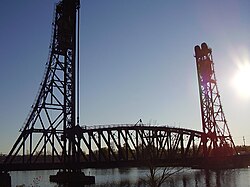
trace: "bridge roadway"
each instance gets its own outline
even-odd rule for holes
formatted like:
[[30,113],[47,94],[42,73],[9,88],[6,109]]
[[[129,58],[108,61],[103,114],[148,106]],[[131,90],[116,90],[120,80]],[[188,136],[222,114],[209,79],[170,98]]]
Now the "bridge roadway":
[[[57,162],[59,163],[42,163],[24,164],[20,163],[10,164],[0,164],[0,171],[20,171],[41,170],[54,170],[63,169],[66,165],[66,168],[71,169],[80,167],[81,169],[92,168],[101,169],[108,168],[112,168],[133,167],[146,167],[148,166],[147,161],[121,161],[117,162],[117,161],[106,162],[102,161],[104,162],[82,162],[79,164],[64,164]],[[201,162],[201,159],[189,159],[187,160],[180,160],[170,161],[172,162],[161,160],[155,161],[155,163],[159,166],[170,166],[189,167],[196,166],[197,161],[200,160]]]
[[[202,132],[187,129],[164,126],[132,125],[113,125],[109,126],[82,127],[78,126],[73,129],[69,129],[68,133],[73,135],[75,143],[79,149],[77,157],[78,162],[73,162],[73,158],[68,155],[66,164],[63,161],[62,155],[57,154],[61,152],[59,143],[53,149],[51,155],[46,154],[45,150],[48,150],[47,144],[42,145],[44,149],[38,150],[36,154],[26,155],[17,154],[8,156],[4,163],[0,163],[0,171],[16,171],[39,170],[54,170],[66,168],[109,168],[132,167],[146,167],[153,163],[158,166],[175,166],[182,167],[205,168],[230,168],[245,167],[250,165],[250,155],[239,155],[223,157],[210,157],[206,159],[203,157],[201,136],[203,136]],[[33,132],[45,134],[46,133],[36,128]],[[39,147],[40,140],[35,147]],[[61,133],[61,130],[56,133]]]
[[[44,170],[59,170],[65,168],[71,169],[78,168],[84,169],[89,168],[102,169],[111,168],[134,167],[149,167],[148,162],[146,161],[121,161],[117,162],[117,161],[106,162],[83,162],[76,164],[78,165],[71,164],[53,163],[36,163],[30,164],[24,163],[6,164],[0,163],[0,171],[21,171]],[[183,160],[181,159],[171,160],[155,160],[154,162],[156,166],[163,167],[188,167],[196,169],[226,169],[241,168],[250,166],[250,155],[239,155],[235,156],[216,158],[211,158],[207,159],[201,158],[191,158]]]

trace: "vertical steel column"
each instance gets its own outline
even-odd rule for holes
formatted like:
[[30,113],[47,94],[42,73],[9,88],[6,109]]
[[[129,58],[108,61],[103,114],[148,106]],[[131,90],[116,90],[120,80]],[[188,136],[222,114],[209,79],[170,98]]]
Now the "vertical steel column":
[[29,161],[31,164],[32,154],[32,132],[30,135],[30,148],[29,153],[30,153],[29,157]]
[[109,163],[111,160],[111,148],[110,135],[111,132],[108,130],[107,129],[108,143],[108,155]]
[[22,159],[23,157],[22,162],[25,163],[25,137],[23,137],[23,142],[22,140],[23,144],[23,154]]
[[89,148],[89,160],[91,163],[92,159],[92,151],[91,142],[91,138],[90,133],[88,133],[89,141],[89,145],[88,150]]
[[119,160],[122,160],[123,155],[122,157],[121,143],[121,139],[120,132],[121,134],[120,130],[116,131],[118,132],[118,150]]
[[[101,153],[103,150],[101,148],[101,140],[100,131],[97,131],[98,137],[98,142],[99,156],[99,161],[103,160],[101,158]],[[103,154],[104,154],[104,153],[103,152]]]
[[55,139],[54,130],[53,128],[52,132],[53,130],[52,137],[52,145],[54,146],[51,146],[52,152],[52,163],[54,163],[55,162],[54,157],[54,152],[55,152],[54,148],[55,144],[55,140],[53,139]]
[[136,146],[137,150],[136,148],[136,155],[138,161],[140,157],[139,143],[138,129],[138,128],[135,129],[136,139]]

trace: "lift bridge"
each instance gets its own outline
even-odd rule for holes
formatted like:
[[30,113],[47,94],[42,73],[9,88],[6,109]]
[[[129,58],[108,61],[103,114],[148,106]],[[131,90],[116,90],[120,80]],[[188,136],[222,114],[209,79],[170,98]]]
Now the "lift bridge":
[[249,156],[238,155],[224,115],[219,95],[212,56],[212,51],[205,42],[194,47],[200,98],[200,106],[202,122],[202,131],[171,127],[164,125],[157,126],[145,125],[140,119],[136,124],[92,126],[80,126],[79,121],[79,46],[80,0],[61,0],[55,7],[49,57],[46,67],[45,73],[36,98],[29,114],[21,130],[20,134],[3,163],[0,163],[0,178],[8,178],[8,171],[45,170],[60,170],[64,173],[78,173],[82,174],[81,169],[86,168],[98,168],[140,166],[146,166],[150,161],[159,166],[179,166],[201,168],[231,168],[247,166],[250,162]]

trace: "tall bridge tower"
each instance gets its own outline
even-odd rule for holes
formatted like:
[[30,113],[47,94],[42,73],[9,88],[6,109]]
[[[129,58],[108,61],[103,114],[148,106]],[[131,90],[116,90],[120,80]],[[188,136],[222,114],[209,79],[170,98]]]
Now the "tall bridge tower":
[[54,16],[51,42],[50,47],[50,52],[43,79],[40,85],[39,91],[29,114],[21,130],[20,135],[5,160],[5,164],[21,163],[25,164],[46,163],[61,163],[64,167],[64,172],[75,172],[80,171],[79,164],[78,165],[81,149],[73,130],[79,125],[79,116],[75,115],[80,112],[77,104],[77,100],[79,88],[77,88],[79,67],[79,16],[80,0],[61,0],[56,6]]
[[208,47],[206,43],[202,43],[201,46],[197,45],[194,47],[198,78],[200,98],[200,102],[202,121],[202,126],[204,134],[202,138],[203,146],[203,152],[205,157],[210,156],[223,156],[232,155],[237,153],[235,147],[233,140],[228,127],[221,103],[220,96],[218,89],[217,82],[215,74],[214,65],[212,55],[212,49]]

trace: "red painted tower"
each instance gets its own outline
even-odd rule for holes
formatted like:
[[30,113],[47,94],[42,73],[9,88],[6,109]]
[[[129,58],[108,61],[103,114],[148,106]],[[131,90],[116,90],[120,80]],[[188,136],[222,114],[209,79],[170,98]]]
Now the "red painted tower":
[[218,89],[217,82],[215,74],[214,65],[212,55],[212,49],[208,47],[206,43],[202,43],[201,46],[197,45],[194,47],[197,68],[198,80],[200,97],[200,101],[202,121],[202,125],[204,136],[202,139],[204,156],[224,156],[236,154],[235,146],[227,124],[221,103],[220,95]]

